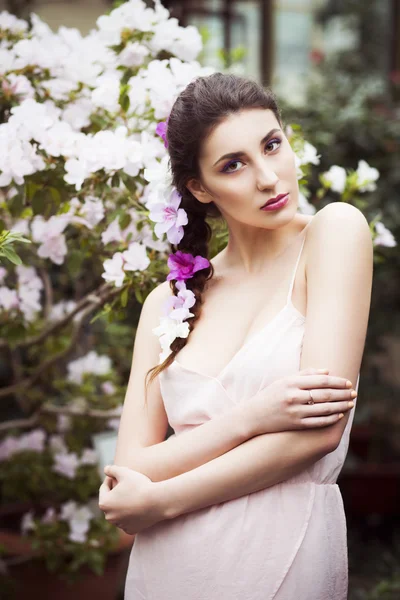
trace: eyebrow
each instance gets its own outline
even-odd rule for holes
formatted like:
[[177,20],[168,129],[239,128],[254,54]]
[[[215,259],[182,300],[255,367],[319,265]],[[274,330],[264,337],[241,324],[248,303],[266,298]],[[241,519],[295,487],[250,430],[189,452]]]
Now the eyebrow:
[[[225,159],[231,158],[235,159],[245,155],[247,153],[243,151],[237,151],[232,153],[228,153],[222,156],[215,162],[213,166],[215,166],[220,162]],[[260,142],[260,146],[264,144],[270,137],[272,135],[277,132],[279,132],[282,130],[278,128],[274,128],[267,133]]]

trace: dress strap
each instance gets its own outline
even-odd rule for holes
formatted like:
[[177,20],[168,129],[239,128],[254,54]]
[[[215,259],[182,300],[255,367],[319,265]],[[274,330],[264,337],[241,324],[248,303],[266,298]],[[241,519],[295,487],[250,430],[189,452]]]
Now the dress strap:
[[292,277],[288,294],[287,299],[287,304],[290,302],[294,285],[295,278],[297,271],[298,266],[302,252],[306,237],[307,236],[304,236],[299,253],[297,259],[294,269]]

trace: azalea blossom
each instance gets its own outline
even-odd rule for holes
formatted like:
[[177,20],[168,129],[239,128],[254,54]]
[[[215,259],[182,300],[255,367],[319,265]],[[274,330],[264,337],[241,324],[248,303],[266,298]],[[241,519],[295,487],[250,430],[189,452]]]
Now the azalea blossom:
[[77,468],[79,467],[79,460],[77,455],[75,452],[67,453],[56,453],[54,456],[54,461],[53,470],[58,473],[70,479],[74,479],[76,475]]
[[375,183],[379,178],[380,175],[377,169],[369,166],[367,162],[361,159],[358,163],[357,172],[356,170],[358,181],[358,189],[363,192],[368,191],[374,191],[377,187]]
[[104,355],[99,355],[96,351],[92,350],[82,357],[70,362],[67,366],[68,373],[67,378],[68,381],[80,385],[83,380],[83,375],[86,373],[97,375],[105,375],[110,372],[112,365],[110,358]]
[[101,276],[108,282],[113,282],[116,287],[121,287],[123,283],[125,277],[125,273],[123,269],[124,264],[124,260],[123,256],[121,252],[116,252],[111,259],[106,259],[103,264],[104,272]]
[[309,164],[320,165],[320,155],[317,154],[317,150],[313,145],[306,141],[305,141],[302,149],[296,152],[296,162],[298,161],[299,166]]
[[186,211],[182,208],[179,208],[181,200],[181,196],[178,191],[174,189],[166,202],[155,202],[150,205],[150,211],[149,218],[156,223],[154,230],[158,238],[161,238],[166,232],[169,243],[176,245],[182,240],[184,233],[183,226],[188,223],[188,219]]
[[334,165],[326,172],[322,174],[324,178],[330,185],[330,189],[335,192],[342,194],[345,188],[347,176],[345,169],[339,166]]
[[150,261],[149,257],[147,255],[145,246],[142,243],[134,242],[128,245],[128,249],[122,253],[122,257],[124,261],[123,267],[124,271],[135,271],[137,270],[142,271],[148,268]]
[[184,281],[177,281],[176,286],[179,291],[177,295],[174,295],[167,298],[163,306],[163,313],[176,321],[182,321],[193,315],[189,310],[195,304],[196,300],[194,293],[190,290],[187,290],[186,285]]
[[[189,334],[189,325],[187,321],[183,322],[179,322],[166,317],[161,317],[159,326],[151,330],[155,335],[159,336],[162,352],[160,355],[161,360],[163,360],[170,354],[170,345],[177,337],[186,338]],[[190,312],[190,316],[193,316]]]
[[299,190],[298,199],[299,197],[299,204],[300,212],[303,214],[307,214],[314,215],[316,212],[316,208],[313,204],[309,202],[304,194]]
[[36,527],[33,516],[33,511],[28,511],[30,512],[25,513],[22,518],[21,521],[21,531],[24,535],[30,531],[35,529]]
[[393,235],[387,227],[381,222],[375,222],[375,229],[377,234],[373,241],[374,245],[377,246],[379,245],[387,247],[396,247],[397,243]]
[[167,276],[168,281],[173,279],[180,280],[185,280],[193,277],[193,274],[198,271],[210,267],[210,262],[206,258],[199,255],[194,257],[192,254],[178,251],[174,254],[170,254],[167,262],[170,272]]

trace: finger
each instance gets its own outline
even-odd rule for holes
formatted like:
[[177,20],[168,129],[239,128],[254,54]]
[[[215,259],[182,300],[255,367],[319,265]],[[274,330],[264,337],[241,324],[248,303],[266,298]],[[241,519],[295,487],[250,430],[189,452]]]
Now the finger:
[[106,476],[104,481],[109,490],[111,491],[113,488],[117,483],[117,482],[114,478],[107,476]]
[[337,414],[323,417],[310,417],[301,419],[301,424],[302,428],[316,428],[325,427],[333,424],[337,422],[343,418],[344,413]]
[[304,418],[323,416],[328,416],[334,414],[344,413],[350,410],[354,407],[354,403],[349,404],[349,401],[343,401],[339,402],[331,402],[317,403],[313,405],[303,405],[302,416]]
[[99,501],[98,503],[101,510],[104,510],[105,505],[105,501],[106,495],[109,490],[107,488],[104,483],[100,486],[99,491]]
[[338,389],[322,388],[324,389],[301,390],[297,396],[300,401],[306,405],[308,405],[312,399],[314,403],[319,405],[334,402],[354,401],[357,395],[351,388]]
[[113,478],[117,480],[117,482],[119,481],[124,474],[125,467],[123,467],[115,465],[109,465],[105,467],[104,468],[104,473],[108,476]]
[[298,386],[301,389],[335,388],[340,389],[348,389],[352,388],[352,383],[348,379],[336,376],[326,375],[311,374],[296,378],[294,378],[294,384]]

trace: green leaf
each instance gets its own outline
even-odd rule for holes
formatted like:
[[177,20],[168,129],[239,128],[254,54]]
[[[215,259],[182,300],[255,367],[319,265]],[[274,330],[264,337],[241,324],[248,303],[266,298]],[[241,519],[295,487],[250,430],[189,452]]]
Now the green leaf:
[[0,250],[0,256],[4,256],[14,264],[17,265],[22,265],[22,261],[20,258],[12,248],[6,246],[1,249]]
[[36,192],[34,196],[31,201],[31,205],[33,210],[33,215],[38,215],[43,214],[44,210],[45,210],[46,202],[45,197],[43,193],[43,188],[41,188],[40,191]]
[[136,191],[136,184],[135,179],[129,176],[128,176],[124,178],[124,184],[125,186],[130,192],[135,193]]
[[131,222],[132,218],[130,214],[128,213],[122,213],[119,217],[119,224],[122,230],[126,229],[129,225]]
[[121,302],[121,305],[124,309],[127,305],[128,299],[128,288],[125,288],[122,293],[120,298]]
[[143,304],[143,298],[142,293],[140,288],[136,287],[134,290],[135,296],[139,303],[142,304]]
[[120,97],[120,101],[119,102],[122,108],[127,113],[130,107],[130,100],[128,95],[126,94],[125,94]]
[[118,173],[116,172],[113,176],[111,180],[111,185],[112,187],[116,187],[118,188],[120,184],[120,177]]

